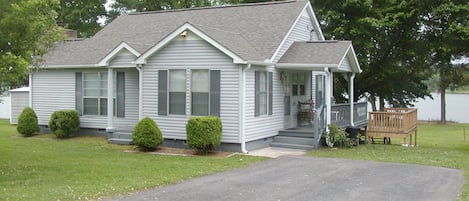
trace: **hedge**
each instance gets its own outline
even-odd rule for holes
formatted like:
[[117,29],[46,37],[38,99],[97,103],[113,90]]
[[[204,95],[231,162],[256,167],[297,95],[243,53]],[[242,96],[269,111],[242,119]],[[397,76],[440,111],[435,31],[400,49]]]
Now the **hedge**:
[[79,115],[77,111],[73,110],[61,110],[59,111],[55,111],[51,116],[48,124],[50,129],[54,135],[59,138],[66,138],[79,131],[79,123],[80,125],[79,119]]
[[214,149],[221,144],[222,124],[220,118],[215,116],[207,116],[203,117],[191,117],[186,125],[187,143],[189,147],[196,149],[200,152],[207,152]]
[[16,128],[18,132],[24,136],[29,137],[27,136],[32,136],[34,133],[39,131],[37,116],[33,109],[29,107],[25,107],[19,116]]
[[147,117],[138,122],[133,131],[132,136],[133,143],[141,150],[144,151],[148,151],[152,150],[156,148],[161,144],[162,144],[163,140],[162,134],[156,123],[151,119],[151,118]]

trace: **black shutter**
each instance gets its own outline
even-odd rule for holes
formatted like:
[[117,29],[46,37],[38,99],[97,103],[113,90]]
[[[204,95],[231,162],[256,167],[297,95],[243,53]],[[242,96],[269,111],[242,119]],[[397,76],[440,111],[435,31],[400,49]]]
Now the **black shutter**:
[[268,114],[271,115],[273,114],[273,72],[269,72],[268,75],[268,84],[269,88],[268,91],[268,95],[269,107]]
[[82,72],[76,72],[75,75],[75,103],[76,107],[75,108],[78,112],[80,116],[83,114],[83,108],[82,110],[83,105],[82,82]]
[[117,72],[117,78],[116,82],[117,84],[116,92],[117,112],[117,117],[125,117],[125,73],[123,72]]
[[168,87],[168,82],[167,84],[168,78],[168,71],[166,70],[159,70],[158,89],[158,115],[167,115],[167,105]]
[[255,72],[255,116],[259,116],[260,114],[260,110],[259,106],[260,102],[259,103],[260,99],[259,95],[260,89],[260,72],[256,71]]
[[210,115],[216,116],[220,116],[220,70],[211,70],[210,73],[210,107],[209,105],[210,111]]

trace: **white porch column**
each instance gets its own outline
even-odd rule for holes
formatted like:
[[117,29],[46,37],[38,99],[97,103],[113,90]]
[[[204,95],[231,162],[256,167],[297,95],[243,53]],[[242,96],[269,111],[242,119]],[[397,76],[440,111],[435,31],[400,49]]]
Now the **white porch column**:
[[138,104],[138,117],[140,121],[143,117],[143,64],[138,64],[136,68],[137,68],[139,75],[139,82],[138,99],[139,99]]
[[[325,85],[326,83],[325,90],[325,95],[326,113],[326,126],[331,124],[331,108],[332,100],[331,102],[332,97],[333,83],[333,76],[331,71],[327,68],[326,69],[326,80]],[[327,130],[327,127],[326,128]]]
[[351,73],[350,75],[349,73],[349,95],[350,113],[350,125],[353,126],[354,126],[354,107],[354,81],[355,73]]
[[112,68],[108,68],[107,83],[107,126],[106,131],[111,132],[113,131],[113,119],[114,113],[113,115],[114,110],[113,94],[113,90],[114,86],[113,85],[114,71]]

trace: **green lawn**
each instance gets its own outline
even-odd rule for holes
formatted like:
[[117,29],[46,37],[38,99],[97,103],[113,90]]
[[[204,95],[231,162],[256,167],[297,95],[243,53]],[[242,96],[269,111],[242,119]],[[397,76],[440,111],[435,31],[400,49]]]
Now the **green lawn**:
[[[417,164],[446,167],[460,169],[464,171],[465,181],[466,185],[463,188],[463,192],[459,199],[463,201],[469,201],[469,124],[451,124],[447,125],[425,124],[418,124],[418,138],[417,147],[403,147],[399,144],[403,139],[396,138],[391,140],[393,144],[389,145],[377,144],[365,145],[361,145],[357,147],[346,149],[336,149],[322,148],[318,150],[314,150],[307,153],[307,155],[325,157],[343,158],[365,160],[392,162]],[[466,141],[464,141],[463,129],[466,128]]]
[[137,153],[124,153],[123,151],[132,147],[126,146],[109,145],[103,138],[93,137],[81,137],[63,140],[58,140],[51,135],[40,135],[28,138],[24,138],[17,134],[15,127],[9,125],[7,121],[0,119],[0,200],[95,200],[100,197],[107,197],[115,195],[178,182],[186,179],[245,166],[266,159],[259,157],[253,157],[236,155],[228,158],[165,156]]

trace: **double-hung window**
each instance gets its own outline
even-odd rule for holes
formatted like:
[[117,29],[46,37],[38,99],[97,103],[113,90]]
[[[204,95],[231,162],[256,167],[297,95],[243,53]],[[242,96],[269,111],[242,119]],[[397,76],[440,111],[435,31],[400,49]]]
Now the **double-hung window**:
[[[82,80],[83,86],[83,115],[107,115],[107,89],[108,85],[107,80],[107,72],[84,72],[83,75],[83,82]],[[116,79],[112,79],[114,80],[113,87],[113,92],[114,110],[114,114],[116,114],[115,109],[116,111]]]
[[205,116],[209,114],[209,107],[210,103],[209,102],[210,98],[209,94],[210,90],[210,86],[209,71],[207,70],[192,70],[191,73],[191,103],[192,115],[201,116]]
[[271,72],[259,71],[255,71],[255,116],[266,115],[271,115],[273,111],[273,73]]
[[[171,114],[186,115],[186,101],[190,101],[190,115],[199,116],[204,116],[209,115],[220,116],[220,70],[194,69],[190,71],[190,80],[186,82],[186,70],[172,69],[168,70],[159,70],[158,74],[158,115],[166,115]],[[190,84],[191,88],[187,89],[186,84]],[[190,98],[186,96],[186,93],[190,93]]]
[[185,114],[186,96],[186,72],[184,69],[180,70],[179,69],[177,70],[170,70],[169,73],[169,114],[176,114],[183,115]]

